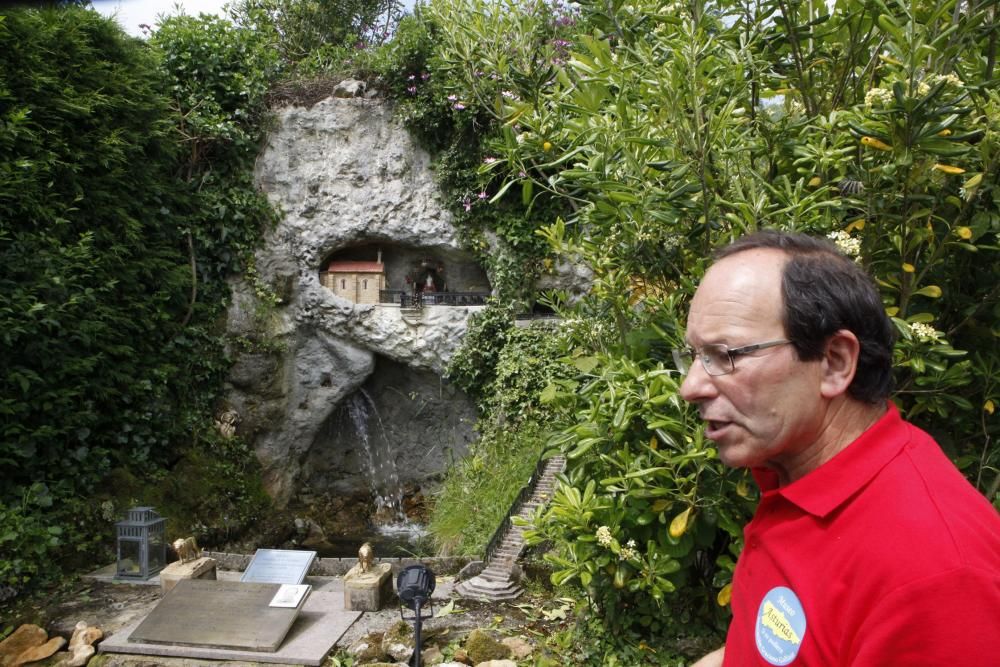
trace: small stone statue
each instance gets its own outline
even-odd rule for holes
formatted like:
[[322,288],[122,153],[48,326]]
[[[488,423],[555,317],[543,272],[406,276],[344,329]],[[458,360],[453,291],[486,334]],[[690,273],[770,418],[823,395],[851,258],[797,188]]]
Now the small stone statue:
[[239,416],[237,412],[233,410],[229,410],[222,413],[215,421],[216,427],[224,438],[229,439],[235,435],[236,431],[236,426],[239,420]]
[[360,547],[358,554],[358,564],[362,573],[368,572],[373,566],[375,558],[375,553],[372,546],[368,541]]
[[197,545],[194,537],[189,537],[185,538],[180,538],[174,541],[172,546],[177,553],[181,564],[196,560],[200,557],[200,551]]

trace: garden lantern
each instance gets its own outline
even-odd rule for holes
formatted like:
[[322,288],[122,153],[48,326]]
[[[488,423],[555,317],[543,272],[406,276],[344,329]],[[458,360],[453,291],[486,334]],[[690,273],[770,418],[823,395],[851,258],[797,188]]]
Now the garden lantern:
[[117,540],[117,564],[116,577],[146,580],[162,570],[166,563],[165,524],[166,520],[158,515],[151,507],[136,507],[128,510],[125,520],[116,522]]
[[[415,644],[413,667],[420,667],[421,651],[421,622],[423,617],[421,613],[421,607],[425,602],[429,602],[435,587],[435,578],[433,572],[422,565],[412,565],[401,570],[397,578],[397,593],[401,602],[401,617],[406,620],[403,610],[404,606],[414,611],[414,634]],[[433,605],[431,611],[428,618],[433,615]]]

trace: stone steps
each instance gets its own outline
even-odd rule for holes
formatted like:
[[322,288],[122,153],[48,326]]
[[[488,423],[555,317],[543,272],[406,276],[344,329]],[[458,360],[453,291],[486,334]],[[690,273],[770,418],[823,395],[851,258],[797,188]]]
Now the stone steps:
[[[526,527],[511,525],[501,540],[500,545],[489,558],[485,567],[479,575],[457,585],[455,590],[461,597],[478,598],[489,600],[507,600],[517,598],[523,590],[515,580],[513,570],[525,546],[523,533]],[[545,506],[554,493],[555,485],[555,476],[565,468],[565,457],[557,456],[548,460],[530,496],[511,515],[529,519],[538,507]]]

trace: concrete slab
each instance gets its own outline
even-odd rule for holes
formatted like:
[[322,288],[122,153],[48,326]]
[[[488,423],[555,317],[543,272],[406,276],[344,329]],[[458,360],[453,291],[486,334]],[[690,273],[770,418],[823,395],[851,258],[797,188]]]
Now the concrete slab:
[[[183,579],[176,584],[130,635],[129,642],[193,646],[239,650],[274,652],[281,646],[288,631],[296,619],[306,597],[295,596],[285,604],[274,604],[282,588],[280,584],[255,583],[194,579]],[[302,592],[307,595],[312,587],[304,586]]]
[[278,650],[272,653],[266,653],[225,649],[130,642],[129,637],[143,619],[129,626],[98,644],[99,653],[112,653],[243,661],[306,665],[318,667],[337,641],[360,616],[361,612],[344,610],[342,589],[338,592],[314,589]]

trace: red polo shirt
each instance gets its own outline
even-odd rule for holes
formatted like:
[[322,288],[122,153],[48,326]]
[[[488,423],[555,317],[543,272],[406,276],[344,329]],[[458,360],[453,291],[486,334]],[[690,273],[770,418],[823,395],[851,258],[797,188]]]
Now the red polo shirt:
[[833,459],[792,484],[778,488],[776,474],[768,470],[753,471],[763,494],[754,518],[745,529],[745,546],[735,571],[732,601],[733,616],[726,643],[724,667],[783,665],[823,667],[997,667],[1000,663],[1000,515],[949,461],[929,435],[903,420],[892,404],[884,417]]

